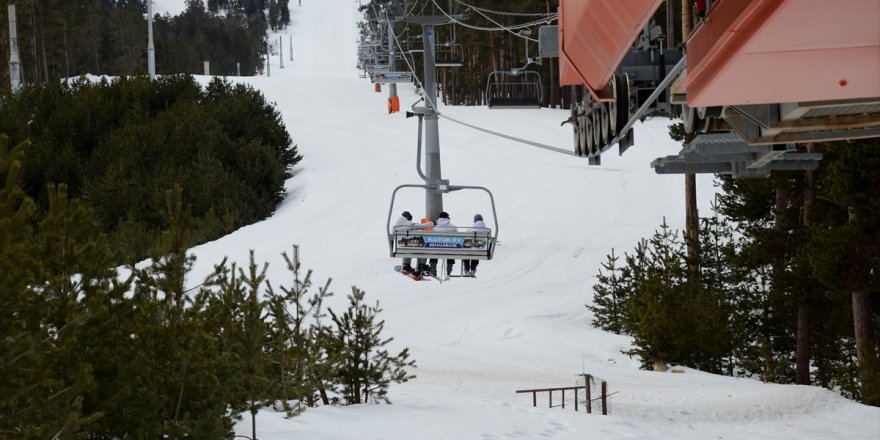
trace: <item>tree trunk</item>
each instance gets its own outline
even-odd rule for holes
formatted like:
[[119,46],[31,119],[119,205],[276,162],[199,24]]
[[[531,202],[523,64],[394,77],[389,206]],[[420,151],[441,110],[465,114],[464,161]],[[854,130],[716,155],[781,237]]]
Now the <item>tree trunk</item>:
[[50,80],[49,75],[48,69],[48,65],[45,42],[44,29],[42,24],[40,24],[39,31],[40,42],[42,59],[44,78],[45,83],[48,84]]
[[325,406],[329,406],[330,404],[330,400],[328,396],[327,392],[323,384],[322,384],[318,386],[319,393],[322,401]]
[[31,52],[33,64],[33,80],[34,84],[39,84],[39,66],[37,48],[38,47],[37,42],[37,29],[34,5],[32,3],[31,8],[31,15],[32,37],[32,43]]
[[[689,239],[687,250],[688,256],[691,261],[695,261],[698,251],[699,229],[699,216],[697,208],[696,181],[696,174],[685,174],[685,181],[686,226],[686,234]],[[681,0],[682,6],[682,38],[683,42],[687,40],[691,30],[690,0]],[[667,0],[669,18],[672,15],[671,0]],[[692,263],[690,267],[693,276],[698,269]]]
[[687,247],[687,253],[688,257],[691,262],[690,267],[693,276],[699,269],[694,265],[699,251],[699,216],[697,206],[696,183],[696,174],[685,174],[685,181],[686,223]]
[[70,78],[70,58],[66,22],[63,25],[63,34],[64,54],[65,78]]
[[[860,373],[863,384],[867,382],[871,373],[869,366],[873,353],[874,342],[872,333],[870,292],[860,290],[852,292],[852,302],[854,329],[854,333]],[[858,221],[858,216],[854,208],[849,207],[849,222],[854,223]]]
[[[810,296],[809,287],[803,293],[804,295],[798,307],[798,315],[796,359],[796,384],[809,385],[810,383],[811,334],[810,323],[810,310],[806,302]],[[815,200],[815,185],[816,175],[815,170],[810,170],[805,173],[804,199],[802,217],[802,224],[804,228],[808,228],[811,224],[811,218]],[[812,143],[806,143],[807,152],[812,152],[816,146]]]
[[810,383],[810,326],[810,314],[807,304],[801,303],[798,307],[797,338],[796,359],[796,383],[800,385],[809,385]]
[[[253,410],[250,411],[252,418],[252,435],[251,440],[257,440],[256,431],[256,415],[257,411]],[[254,404],[252,401],[252,408]]]
[[852,292],[852,303],[855,339],[860,371],[863,383],[871,372],[867,369],[869,358],[869,349],[873,347],[873,341],[871,329],[870,293],[863,291]]
[[681,13],[682,21],[682,42],[686,43],[688,38],[691,31],[691,19],[692,15],[691,10],[691,0],[681,0],[682,9]]

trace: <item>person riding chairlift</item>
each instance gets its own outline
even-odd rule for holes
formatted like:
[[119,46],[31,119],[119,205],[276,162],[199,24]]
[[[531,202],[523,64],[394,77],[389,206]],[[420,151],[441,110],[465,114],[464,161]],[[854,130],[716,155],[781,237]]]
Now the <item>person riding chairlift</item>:
[[[450,222],[450,215],[444,211],[439,214],[437,222],[433,229],[434,232],[456,232],[458,228]],[[428,270],[432,275],[436,277],[436,268],[438,260],[435,258],[429,261],[430,266],[429,266]],[[455,261],[454,259],[446,259],[447,268],[446,270],[447,276],[451,276],[452,269]]]
[[[467,232],[476,232],[485,233],[483,232],[491,233],[491,228],[486,227],[485,223],[481,214],[475,214],[473,226],[469,228],[467,228]],[[469,260],[465,259],[463,262],[463,266],[466,276],[474,276],[479,260]]]
[[[413,222],[411,213],[407,211],[403,211],[400,217],[394,225],[394,232],[397,233],[404,232],[415,229],[428,229],[434,226],[434,222],[418,223]],[[420,275],[420,271],[415,271],[411,265],[411,258],[402,258],[402,267],[401,272],[405,274],[415,273],[416,275]]]

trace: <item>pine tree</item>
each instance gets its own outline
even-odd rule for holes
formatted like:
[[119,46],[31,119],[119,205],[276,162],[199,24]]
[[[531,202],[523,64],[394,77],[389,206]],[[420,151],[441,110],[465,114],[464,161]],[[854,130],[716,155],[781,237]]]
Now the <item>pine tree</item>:
[[823,200],[836,208],[821,225],[814,228],[815,245],[811,248],[810,261],[818,279],[832,287],[836,293],[835,298],[851,306],[853,331],[845,334],[846,339],[853,334],[859,366],[859,373],[862,389],[857,395],[866,403],[880,405],[880,333],[876,311],[880,281],[880,244],[876,238],[880,232],[880,196],[877,189],[878,174],[877,167],[880,162],[876,138],[855,142],[830,144],[823,148],[828,166],[826,173],[821,179]]
[[606,270],[605,274],[600,270],[597,276],[597,283],[593,286],[594,294],[592,305],[586,305],[588,309],[594,313],[593,325],[604,330],[619,334],[629,333],[625,326],[626,304],[628,293],[621,282],[621,269],[618,265],[619,257],[614,255],[614,249],[607,257],[606,262],[602,263],[602,268]]
[[232,420],[227,407],[235,401],[227,388],[221,385],[230,368],[230,361],[221,348],[220,336],[213,332],[205,317],[211,294],[206,287],[191,295],[186,287],[186,277],[195,259],[186,254],[187,232],[191,220],[183,205],[180,188],[167,192],[165,216],[168,226],[150,266],[137,270],[133,301],[136,312],[132,318],[136,331],[131,337],[133,352],[132,363],[127,371],[132,388],[138,390],[137,398],[128,403],[130,411],[140,416],[129,423],[129,429],[144,437],[177,439],[186,438],[223,438],[232,430]]
[[637,274],[626,306],[628,326],[634,337],[634,348],[625,353],[640,356],[645,367],[662,368],[669,362],[685,365],[711,372],[721,372],[721,358],[728,352],[724,327],[726,320],[718,300],[718,293],[701,287],[697,281],[688,278],[689,271],[684,244],[677,231],[673,231],[664,221],[661,227],[647,243],[640,243],[635,256],[627,259],[630,273]]
[[372,400],[389,402],[387,394],[390,383],[402,383],[416,377],[405,370],[409,367],[415,367],[415,361],[409,360],[409,351],[406,347],[394,357],[384,348],[393,338],[382,339],[380,335],[384,327],[384,321],[376,319],[381,310],[377,302],[375,306],[369,306],[363,302],[366,293],[352,286],[352,293],[348,296],[349,306],[345,313],[337,315],[332,309],[328,310],[335,327],[329,337],[331,349],[340,355],[335,371],[337,380],[341,385],[343,395],[347,404],[356,404],[365,403]]
[[231,406],[234,410],[243,409],[251,414],[252,438],[256,438],[256,415],[259,409],[271,403],[273,390],[276,383],[270,375],[272,360],[267,348],[268,327],[265,303],[260,298],[268,263],[258,268],[251,250],[249,263],[247,272],[234,264],[226,268],[225,261],[218,266],[210,284],[217,287],[216,300],[210,307],[219,315],[219,326],[214,326],[215,330],[220,332],[224,348],[223,357],[228,360],[227,371],[229,379],[226,383],[231,389],[232,399]]
[[[324,317],[323,302],[333,294],[329,290],[331,278],[313,294],[310,291],[312,284],[312,270],[307,271],[305,275],[301,277],[301,264],[298,246],[293,245],[292,256],[286,253],[282,254],[288,270],[294,276],[290,287],[280,286],[280,293],[275,291],[270,284],[268,290],[271,314],[273,318],[271,334],[280,376],[280,397],[289,416],[296,415],[304,409],[303,405],[313,406],[315,401],[315,394],[319,395],[324,405],[331,404],[328,392],[333,390],[333,362],[330,358],[324,336],[326,330],[320,321]],[[287,402],[295,398],[299,403],[291,408]]]

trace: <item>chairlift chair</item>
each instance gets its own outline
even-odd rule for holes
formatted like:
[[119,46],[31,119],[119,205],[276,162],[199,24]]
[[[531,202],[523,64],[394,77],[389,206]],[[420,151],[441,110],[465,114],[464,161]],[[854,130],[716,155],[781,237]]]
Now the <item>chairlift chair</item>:
[[382,83],[386,84],[395,83],[411,83],[413,79],[413,76],[411,72],[397,71],[391,71],[387,72],[376,72],[371,75],[371,83]]
[[394,231],[392,222],[395,198],[399,190],[403,188],[423,188],[428,189],[428,185],[405,184],[397,187],[393,192],[387,220],[387,236],[391,258],[455,259],[482,260],[492,260],[496,246],[499,228],[493,194],[487,188],[476,186],[449,186],[449,191],[466,190],[480,190],[486,192],[489,196],[495,228],[484,231],[467,231],[471,227],[458,227],[456,232],[443,232],[416,230]]
[[435,45],[435,63],[436,67],[459,67],[463,66],[464,58],[463,45],[456,43],[443,43]]
[[373,64],[366,67],[366,71],[372,74],[383,72],[389,72],[389,66],[384,64]]
[[489,75],[487,80],[486,93],[487,102],[490,109],[536,109],[541,107],[543,95],[541,75],[535,71],[514,69],[507,71],[495,71]]

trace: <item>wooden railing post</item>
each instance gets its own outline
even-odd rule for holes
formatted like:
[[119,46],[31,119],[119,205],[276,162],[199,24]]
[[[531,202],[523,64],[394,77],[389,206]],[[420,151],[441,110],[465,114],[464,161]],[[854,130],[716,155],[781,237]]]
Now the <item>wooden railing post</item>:
[[590,385],[590,381],[588,377],[585,381],[586,399],[586,414],[591,414],[592,405],[591,396]]
[[603,415],[607,415],[607,382],[603,381],[601,385],[601,393],[602,409],[602,413]]
[[[541,392],[548,392],[548,407],[553,409],[553,391],[559,391],[562,393],[561,400],[561,406],[565,409],[566,399],[565,392],[570,390],[573,391],[574,407],[576,413],[579,409],[579,392],[582,387],[579,385],[566,387],[545,388],[516,390],[516,393],[531,393],[533,407],[537,407],[537,394]],[[592,396],[591,389],[592,385],[590,380],[586,380],[584,385],[586,406],[585,410],[585,414],[592,414]],[[606,416],[608,411],[607,404],[607,382],[601,382],[601,396],[602,414]]]

